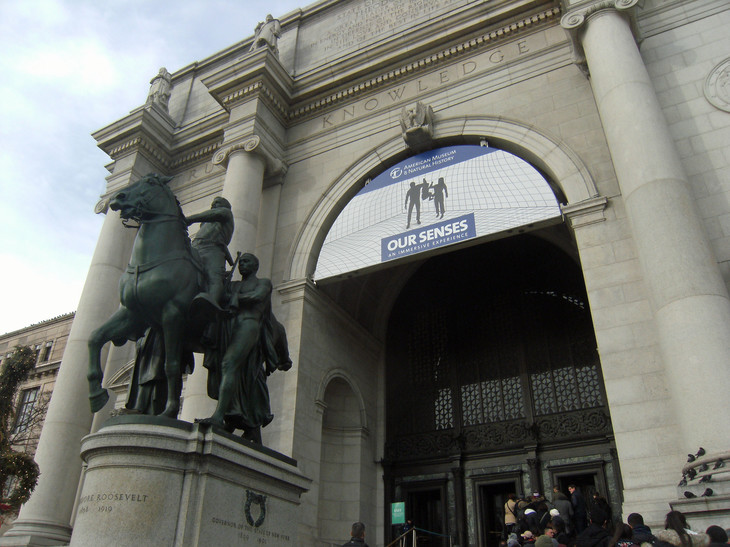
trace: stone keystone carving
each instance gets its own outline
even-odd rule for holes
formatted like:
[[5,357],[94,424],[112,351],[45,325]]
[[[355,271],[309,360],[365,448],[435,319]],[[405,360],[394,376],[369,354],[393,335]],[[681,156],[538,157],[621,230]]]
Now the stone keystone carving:
[[414,104],[404,106],[401,112],[400,121],[403,139],[408,147],[417,150],[422,149],[431,143],[433,136],[433,110],[431,106],[427,106],[419,101]]

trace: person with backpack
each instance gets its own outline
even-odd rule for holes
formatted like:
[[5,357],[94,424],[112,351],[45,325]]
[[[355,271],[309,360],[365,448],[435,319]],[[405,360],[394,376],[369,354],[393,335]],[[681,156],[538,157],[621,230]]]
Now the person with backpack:
[[508,499],[504,506],[504,522],[505,526],[504,531],[504,538],[507,539],[510,533],[512,533],[517,523],[517,498],[515,493],[508,493]]

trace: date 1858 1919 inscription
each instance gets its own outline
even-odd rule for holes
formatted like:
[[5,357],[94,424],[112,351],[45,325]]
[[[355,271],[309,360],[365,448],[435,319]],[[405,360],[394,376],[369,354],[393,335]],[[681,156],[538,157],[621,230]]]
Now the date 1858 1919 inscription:
[[124,492],[97,492],[82,496],[79,501],[79,505],[78,514],[95,513],[110,513],[121,504],[144,504],[152,497],[147,494]]

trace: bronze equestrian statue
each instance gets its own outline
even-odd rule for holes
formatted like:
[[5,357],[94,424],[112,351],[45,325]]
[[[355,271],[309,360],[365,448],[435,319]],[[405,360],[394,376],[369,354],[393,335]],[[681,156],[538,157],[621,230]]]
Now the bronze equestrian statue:
[[[168,183],[172,178],[150,174],[112,196],[110,209],[119,211],[124,223],[134,222],[139,230],[134,243],[129,264],[120,281],[120,309],[89,337],[89,380],[91,411],[98,412],[110,398],[102,385],[100,350],[108,340],[119,346],[130,340],[137,342],[137,352],[126,407],[131,412],[176,418],[179,411],[183,372],[193,370],[192,351],[205,352],[204,366],[209,370],[208,394],[219,402],[212,417],[199,421],[229,430],[242,429],[246,439],[261,443],[260,429],[272,420],[265,378],[275,370],[291,369],[285,330],[271,312],[271,280],[257,278],[258,259],[250,253],[239,254],[241,281],[230,282],[233,271],[225,272],[225,261],[232,262],[227,247],[234,229],[230,204],[223,198],[215,198],[210,211],[185,217]],[[202,222],[203,226],[191,245],[187,227],[194,222]]]
[[179,203],[167,184],[173,178],[150,174],[112,196],[109,208],[119,212],[124,221],[135,221],[139,226],[127,270],[122,274],[119,285],[121,308],[90,336],[89,344],[89,367],[87,378],[89,382],[91,411],[98,412],[110,398],[107,391],[101,387],[102,375],[100,356],[102,346],[109,341],[121,346],[128,340],[139,340],[150,327],[163,336],[164,366],[166,385],[165,405],[160,414],[175,419],[179,411],[183,369],[182,365],[187,315],[192,300],[201,291],[203,266],[193,256],[187,230],[187,224]]

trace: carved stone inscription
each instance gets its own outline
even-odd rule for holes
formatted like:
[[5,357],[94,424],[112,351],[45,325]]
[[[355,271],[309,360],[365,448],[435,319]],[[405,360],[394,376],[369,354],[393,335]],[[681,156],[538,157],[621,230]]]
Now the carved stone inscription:
[[[473,57],[449,64],[444,64],[436,70],[422,74],[418,77],[371,95],[366,98],[331,111],[319,117],[316,122],[307,122],[305,131],[326,130],[359,117],[418,98],[465,79],[498,69],[503,65],[519,58],[524,55],[531,54],[547,46],[543,33],[539,33],[493,48]],[[498,86],[499,80],[495,79],[494,84]],[[480,92],[487,92],[485,88]]]
[[[209,524],[231,531],[226,535],[224,531],[224,537],[231,538],[234,532],[239,545],[265,545],[278,546],[291,545],[291,540],[290,535],[262,527],[256,527],[242,521],[236,520],[232,520],[216,517],[212,517]],[[217,533],[217,537],[221,537]]]
[[[228,544],[236,543],[242,545],[263,545],[282,546],[292,544],[291,537],[282,527],[286,527],[285,522],[281,520],[281,507],[276,501],[272,504],[268,495],[247,489],[240,517],[231,515],[223,516],[217,511],[210,516],[209,522],[214,528],[213,536],[220,542]],[[273,510],[276,519],[267,518],[268,510]]]
[[135,492],[107,491],[109,492],[95,492],[83,495],[79,501],[78,514],[107,514],[112,513],[121,506],[143,506],[151,500],[151,495]]
[[460,6],[468,4],[470,0],[362,0],[358,2],[350,2],[330,12],[319,20],[301,29],[301,35],[306,46],[299,71],[312,67],[319,62],[345,53],[378,37],[391,35],[402,27],[411,26],[420,19],[429,19],[441,12],[450,11]]

